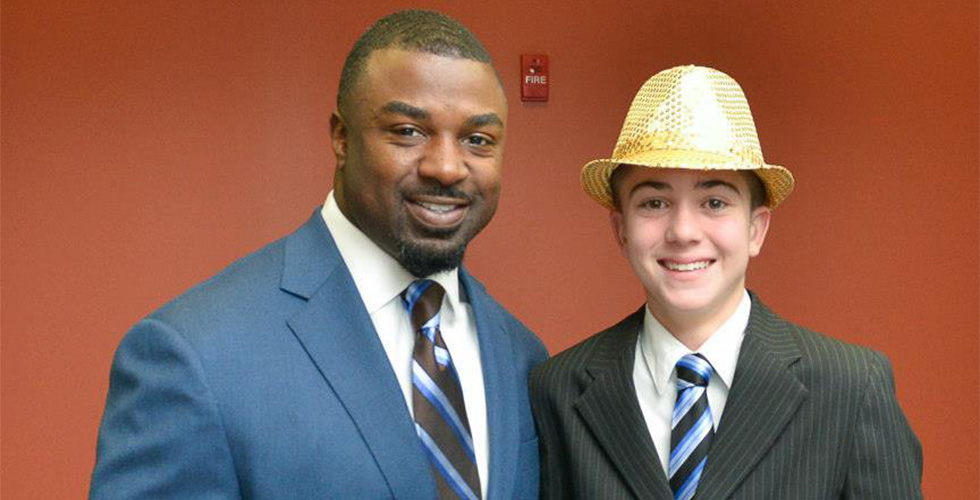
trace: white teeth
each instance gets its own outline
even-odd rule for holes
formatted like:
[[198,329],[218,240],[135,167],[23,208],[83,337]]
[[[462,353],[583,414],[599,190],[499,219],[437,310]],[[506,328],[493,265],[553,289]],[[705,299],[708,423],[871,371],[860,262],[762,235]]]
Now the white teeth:
[[432,203],[418,202],[418,204],[431,211],[439,213],[447,213],[454,209],[456,205],[452,205],[438,204]]
[[709,260],[695,262],[682,264],[669,261],[664,262],[665,267],[673,271],[692,271],[707,268],[710,264]]

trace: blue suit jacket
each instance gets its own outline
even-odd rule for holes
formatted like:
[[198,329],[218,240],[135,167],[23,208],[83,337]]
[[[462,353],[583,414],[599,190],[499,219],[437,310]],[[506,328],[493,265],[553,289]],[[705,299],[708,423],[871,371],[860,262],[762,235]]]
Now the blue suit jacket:
[[[435,498],[434,482],[397,380],[352,279],[318,211],[293,234],[243,258],[213,278],[193,288],[135,325],[119,346],[113,364],[105,412],[100,430],[90,497],[97,499],[159,498],[164,499]],[[540,341],[487,294],[486,289],[463,269],[459,278],[475,315],[485,382],[490,447],[488,499],[537,498],[539,469],[537,440],[526,389],[529,370],[548,356]]]

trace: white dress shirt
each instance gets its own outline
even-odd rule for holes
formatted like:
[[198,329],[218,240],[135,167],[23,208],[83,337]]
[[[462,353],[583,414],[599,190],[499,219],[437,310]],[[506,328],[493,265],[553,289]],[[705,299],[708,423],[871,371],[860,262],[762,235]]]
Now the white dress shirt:
[[[639,404],[663,468],[668,471],[671,434],[670,424],[672,411],[677,397],[675,364],[685,355],[693,353],[662,326],[646,307],[642,333],[638,337],[634,363],[633,378]],[[707,395],[715,429],[717,429],[722,416],[736,368],[737,361],[751,310],[751,300],[747,292],[743,292],[743,297],[736,310],[722,326],[708,338],[697,351],[709,361],[713,368],[708,384]]]
[[[400,295],[416,278],[347,219],[340,210],[331,190],[322,209],[321,214],[351,275],[400,385],[409,412],[413,415],[411,369],[415,335]],[[460,379],[482,490],[485,498],[488,478],[489,450],[484,382],[474,315],[469,304],[461,300],[457,268],[426,277],[439,283],[446,291],[440,313],[440,329]]]

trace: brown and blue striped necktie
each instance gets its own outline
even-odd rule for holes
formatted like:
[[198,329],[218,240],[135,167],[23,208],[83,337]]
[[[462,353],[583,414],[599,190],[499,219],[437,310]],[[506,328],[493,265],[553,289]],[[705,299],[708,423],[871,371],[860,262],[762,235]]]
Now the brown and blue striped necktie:
[[417,433],[431,464],[440,499],[458,499],[477,500],[482,497],[475,455],[460,382],[449,352],[440,332],[440,310],[445,290],[433,280],[420,280],[412,283],[401,295],[416,335],[412,366],[413,408]]

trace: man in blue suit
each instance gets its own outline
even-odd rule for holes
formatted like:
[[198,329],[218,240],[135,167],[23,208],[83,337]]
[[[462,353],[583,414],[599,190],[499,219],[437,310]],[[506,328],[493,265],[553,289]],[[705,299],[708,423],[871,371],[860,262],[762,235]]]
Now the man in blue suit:
[[[491,220],[498,200],[507,111],[504,93],[488,55],[478,40],[458,22],[433,12],[404,11],[380,19],[354,45],[343,68],[336,110],[331,117],[332,145],[337,162],[333,188],[322,208],[294,233],[242,259],[139,322],[121,341],[113,365],[90,494],[96,499],[481,498],[536,498],[538,494],[538,445],[525,387],[529,370],[548,356],[538,339],[487,294],[483,286],[460,266],[466,245]],[[421,303],[433,306],[423,318]]]

